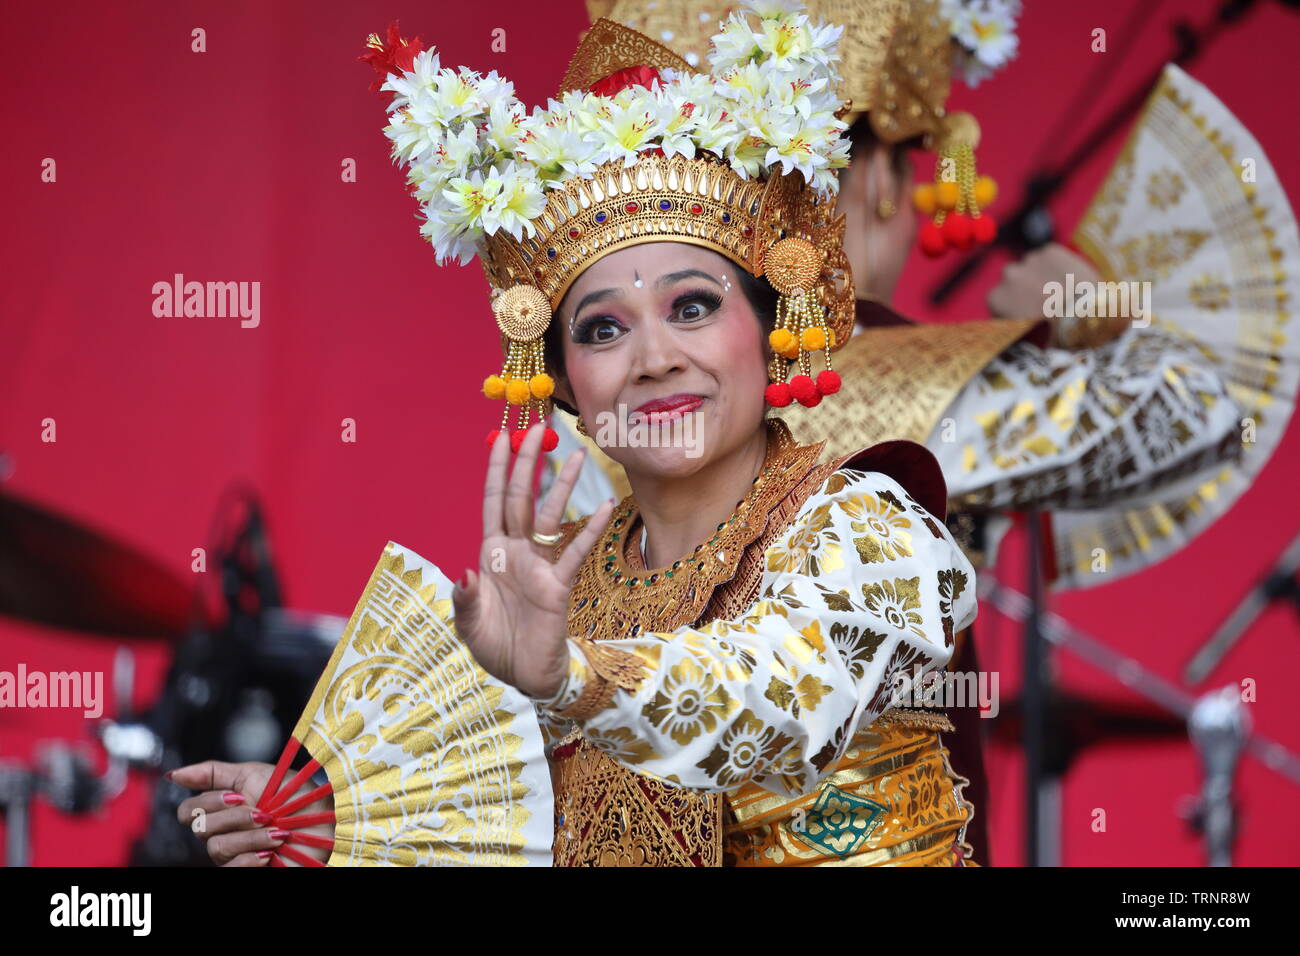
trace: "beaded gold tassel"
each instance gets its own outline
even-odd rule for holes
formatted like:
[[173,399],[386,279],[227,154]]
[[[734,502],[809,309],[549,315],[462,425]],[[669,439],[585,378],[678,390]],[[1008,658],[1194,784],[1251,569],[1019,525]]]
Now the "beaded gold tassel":
[[[507,340],[507,354],[500,374],[487,376],[482,391],[489,399],[506,401],[500,426],[487,434],[489,447],[508,426],[512,407],[520,408],[515,426],[510,438],[512,449],[517,452],[535,413],[539,422],[550,414],[554,380],[545,372],[543,335],[551,318],[551,306],[545,294],[534,286],[516,285],[502,292],[493,299],[492,306],[498,326]],[[548,452],[558,444],[558,435],[547,426],[541,447]]]
[[996,198],[997,191],[995,181],[987,176],[977,176],[974,153],[979,137],[979,126],[969,114],[953,113],[948,117],[936,169],[934,182],[918,185],[913,194],[913,203],[918,212],[933,219],[922,227],[918,236],[919,245],[926,256],[937,257],[949,249],[967,250],[975,243],[986,244],[993,241],[997,233],[996,221],[984,211]]
[[[786,407],[794,400],[807,407],[815,407],[824,396],[838,391],[841,384],[839,375],[831,369],[830,351],[834,344],[833,333],[826,324],[826,309],[819,303],[816,290],[825,257],[812,243],[800,238],[788,238],[779,241],[767,250],[764,260],[764,272],[769,282],[780,295],[777,306],[776,325],[768,339],[775,354],[769,363],[769,384],[765,391],[765,400],[773,407]],[[813,379],[812,352],[823,352],[823,370]],[[798,362],[799,373],[787,381],[789,362]]]

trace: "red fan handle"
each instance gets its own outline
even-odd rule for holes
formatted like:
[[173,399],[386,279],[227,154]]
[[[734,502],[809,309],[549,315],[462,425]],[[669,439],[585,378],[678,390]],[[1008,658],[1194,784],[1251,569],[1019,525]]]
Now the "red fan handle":
[[[314,757],[286,782],[285,777],[301,746],[301,742],[291,736],[284,749],[267,784],[257,802],[256,809],[272,815],[272,826],[282,829],[294,830],[336,820],[333,811],[304,814],[296,813],[333,790],[328,782],[295,799],[289,799],[322,766]],[[284,857],[305,866],[325,866],[325,863],[310,856],[290,845],[294,843],[332,850],[333,839],[310,834],[291,833],[284,843],[274,850],[269,864],[273,866],[285,866]]]

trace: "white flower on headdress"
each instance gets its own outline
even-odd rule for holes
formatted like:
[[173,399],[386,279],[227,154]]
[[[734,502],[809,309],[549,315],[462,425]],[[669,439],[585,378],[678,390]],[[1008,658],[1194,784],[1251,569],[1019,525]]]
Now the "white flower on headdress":
[[728,110],[729,103],[717,102],[715,96],[714,100],[697,109],[695,115],[696,119],[695,140],[700,149],[709,151],[721,158],[726,158],[734,151],[738,142],[744,134],[737,121],[734,113]]
[[590,177],[596,167],[597,145],[593,137],[578,130],[564,118],[552,118],[549,114],[535,109],[534,114],[521,122],[522,135],[518,150],[519,156],[535,168],[540,179],[546,182],[559,182],[574,176]]
[[756,34],[744,17],[734,14],[721,24],[720,31],[711,38],[711,50],[709,59],[715,73],[741,63],[748,62],[759,56],[761,52]]
[[492,234],[502,230],[518,239],[536,234],[536,228],[531,220],[540,215],[545,204],[544,194],[535,172],[529,165],[511,161],[498,168],[494,168],[484,180],[485,186],[495,187],[492,197],[482,213],[482,222],[485,233]]
[[486,144],[500,154],[512,155],[518,146],[523,133],[523,123],[526,112],[523,105],[515,98],[504,98],[489,99],[490,105],[486,127]]
[[413,60],[411,72],[404,73],[400,76],[391,72],[379,89],[393,92],[397,94],[388,105],[388,111],[394,111],[404,108],[421,92],[432,89],[435,78],[440,70],[440,58],[433,47],[418,53]]
[[607,116],[597,116],[596,131],[600,137],[597,158],[600,163],[622,159],[626,168],[634,165],[643,150],[653,145],[664,129],[658,103],[652,92],[643,87],[631,87],[619,91],[610,103]]
[[726,161],[738,174],[749,179],[797,170],[827,199],[837,191],[836,171],[847,165],[848,145],[841,134],[848,126],[833,115],[840,106],[837,45],[843,28],[810,22],[800,0],[750,0],[745,7],[759,19],[755,27],[742,12],[730,15],[713,39],[710,74],[663,69],[650,86],[632,85],[610,96],[573,89],[528,114],[510,82],[493,71],[484,76],[465,68],[445,69],[432,48],[412,57],[410,72],[389,75],[381,88],[393,93],[386,133],[395,159],[407,165],[407,179],[422,207],[421,233],[433,244],[439,263],[453,257],[464,263],[482,250],[484,237],[504,230],[517,239],[536,234],[533,220],[544,210],[546,193],[574,176],[591,177],[599,165],[616,160],[631,167],[647,152],[694,157],[703,149]]
[[951,33],[967,54],[965,65],[965,79],[968,85],[973,86],[1012,59],[1017,51],[1018,41],[1015,31],[1016,22],[1021,12],[1021,0],[942,0],[939,13],[949,21]]
[[445,131],[436,148],[424,159],[413,164],[408,175],[408,183],[416,187],[413,194],[422,202],[435,202],[451,178],[461,175],[465,170],[482,165],[479,128],[467,123],[457,132]]
[[433,244],[437,264],[442,265],[451,258],[463,265],[468,263],[479,253],[482,236],[482,230],[463,218],[457,210],[430,203],[421,208],[426,218],[419,231]]
[[706,111],[706,106],[714,97],[712,80],[708,76],[696,75],[685,75],[664,86],[662,93],[657,99],[659,125],[662,132],[660,145],[665,155],[670,157],[679,153],[693,159],[696,153],[696,147],[709,148],[697,142],[701,134],[700,123]]
[[451,125],[459,121],[469,121],[485,112],[487,105],[474,81],[477,75],[463,67],[457,71],[444,69],[439,72],[433,90],[429,91],[430,106],[445,125]]
[[425,208],[426,220],[420,230],[433,243],[439,264],[453,256],[464,265],[478,252],[484,235],[504,231],[518,239],[536,234],[536,228],[531,221],[541,213],[545,203],[544,194],[533,170],[525,164],[518,164],[512,161],[483,173],[475,170],[467,177],[450,178],[438,201],[429,201]]

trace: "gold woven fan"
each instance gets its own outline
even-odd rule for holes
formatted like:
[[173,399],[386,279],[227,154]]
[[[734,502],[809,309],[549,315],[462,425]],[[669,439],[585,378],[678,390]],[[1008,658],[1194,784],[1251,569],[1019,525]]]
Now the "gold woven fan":
[[[293,831],[271,862],[283,866],[280,855],[306,865],[321,865],[296,847],[313,844],[331,849],[328,865],[550,865],[553,833],[551,782],[535,711],[527,697],[484,673],[455,633],[451,601],[452,583],[435,567],[410,550],[389,541],[257,806],[274,817],[271,826]],[[335,822],[334,842],[296,831],[331,819]],[[297,812],[332,790],[334,813],[309,814]],[[296,799],[289,799],[321,767],[330,782]],[[303,748],[311,759],[286,781],[296,756]]]
[[[1092,586],[1138,570],[1173,554],[1223,514],[1251,484],[1280,441],[1293,411],[1300,378],[1300,340],[1290,319],[1300,291],[1300,240],[1291,206],[1261,146],[1215,96],[1176,66],[1168,65],[1121,154],[1085,214],[1073,238],[1108,280],[1151,281],[1153,325],[1191,339],[1218,371],[1243,414],[1241,461],[1128,510],[1054,511],[1053,521],[1059,588]],[[1110,574],[1088,573],[1097,547],[1111,556]]]

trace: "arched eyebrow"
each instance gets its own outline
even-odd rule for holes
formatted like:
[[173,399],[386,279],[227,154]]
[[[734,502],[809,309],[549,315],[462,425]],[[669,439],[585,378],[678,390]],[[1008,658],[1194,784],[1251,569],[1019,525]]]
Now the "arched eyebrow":
[[[715,276],[695,268],[689,268],[661,275],[655,282],[655,288],[662,288],[686,278],[698,278],[706,280],[721,288],[720,284]],[[622,289],[607,288],[590,292],[581,299],[573,313],[575,318],[587,305],[623,296]]]

